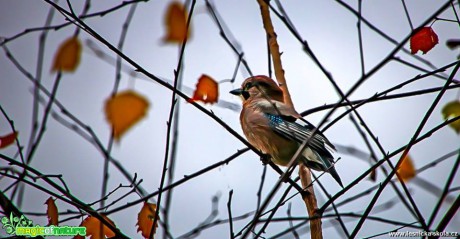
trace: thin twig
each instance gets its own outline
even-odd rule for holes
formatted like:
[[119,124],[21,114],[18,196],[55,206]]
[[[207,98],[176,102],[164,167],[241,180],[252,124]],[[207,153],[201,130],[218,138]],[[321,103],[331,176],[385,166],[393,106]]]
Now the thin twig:
[[403,5],[404,10],[409,24],[412,31],[414,31],[414,28],[409,14],[408,9],[406,5],[406,4],[405,0],[401,0]]
[[449,192],[450,187],[454,179],[460,164],[460,151],[459,151],[457,159],[453,165],[450,173],[447,179],[443,190],[440,196],[438,201],[433,209],[432,213],[428,221],[428,227],[432,226],[440,209],[442,204],[446,197]]
[[[42,178],[43,174],[37,170],[27,165],[16,161],[5,155],[0,154],[0,158],[4,160],[13,165],[19,166],[25,171],[31,172],[36,175],[42,180],[57,190],[65,196],[65,198],[58,194],[52,192],[45,188],[40,186],[36,183],[28,182],[22,177],[16,177],[16,180],[20,180],[47,193],[47,194],[51,195],[80,209],[88,213],[92,216],[96,218],[100,221],[116,234],[119,238],[129,238],[126,236],[118,229],[110,223],[96,211],[68,192],[63,188],[58,185],[48,177],[43,177]],[[10,178],[15,176],[9,175]]]
[[[373,170],[381,165],[388,159],[388,160],[400,153],[404,151],[404,149],[409,145],[406,145],[388,154],[386,158],[381,159],[375,164],[358,177],[352,182],[343,189],[333,196],[331,199],[324,203],[322,207],[318,211],[319,215],[320,214],[325,211],[328,206],[334,201],[346,192],[365,178],[366,178],[369,173]],[[460,120],[460,116],[457,116],[442,123],[428,131],[424,134],[416,139],[412,144],[412,146],[430,137],[434,133],[445,127],[451,123]]]
[[[403,152],[395,167],[395,169],[399,168],[403,160],[408,154],[411,148],[415,143],[425,124],[427,122],[433,111],[446,91],[448,86],[451,82],[456,73],[460,67],[460,63],[453,68],[451,75],[445,84],[443,88],[439,93],[435,99],[425,115],[421,121],[416,131],[406,147]],[[401,176],[397,172],[397,170],[393,170],[383,182],[372,199],[367,207],[363,217],[361,219],[356,226],[351,235],[352,237],[356,237],[357,234],[364,223],[368,214],[369,214],[380,195],[385,187],[389,182],[395,174],[401,182],[402,180]],[[423,217],[419,210],[415,207],[415,211],[418,217],[418,220],[426,231],[429,230]]]
[[[107,187],[109,179],[109,158],[111,157],[111,153],[113,146],[114,141],[113,128],[112,128],[110,136],[107,144],[107,148],[104,160],[103,169],[103,176],[101,194],[101,198],[105,198],[107,191]],[[122,52],[124,45],[128,30],[136,9],[137,3],[134,3],[130,8],[125,20],[123,24],[117,48]],[[112,90],[111,97],[114,97],[117,93],[119,88],[119,84],[121,80],[121,67],[122,59],[118,56],[116,61],[114,85]],[[105,200],[101,200],[101,207],[103,208],[105,204]]]
[[229,197],[228,201],[227,206],[229,221],[230,239],[233,239],[234,237],[233,221],[231,205],[233,193],[233,190],[230,190],[229,193]]
[[[183,64],[183,59],[187,42],[187,37],[185,37],[182,42],[178,61],[176,70],[174,72],[175,76],[172,95],[171,98],[171,103],[169,116],[167,124],[166,144],[165,155],[160,183],[158,198],[157,203],[157,208],[161,208],[162,194],[162,190],[164,187],[166,177],[166,173],[169,165],[170,155],[170,150],[169,152],[170,144],[170,140],[174,114],[176,105],[178,100],[176,92],[178,88],[179,78]],[[190,27],[191,17],[192,17],[196,2],[196,0],[192,0],[187,21],[186,30],[188,32]],[[149,238],[153,239],[153,236],[156,224],[159,219],[159,210],[156,210],[151,230]],[[164,228],[167,230],[169,228]]]

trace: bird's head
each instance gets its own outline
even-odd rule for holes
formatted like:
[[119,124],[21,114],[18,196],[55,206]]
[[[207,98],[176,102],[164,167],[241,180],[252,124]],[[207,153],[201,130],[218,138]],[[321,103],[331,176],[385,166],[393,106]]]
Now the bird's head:
[[269,98],[267,99],[283,102],[283,92],[279,86],[272,79],[268,77],[263,75],[258,75],[260,76],[255,76],[247,78],[242,84],[241,88],[233,90],[228,93],[235,95],[240,96],[243,101],[244,102],[249,100],[253,100],[259,98]]

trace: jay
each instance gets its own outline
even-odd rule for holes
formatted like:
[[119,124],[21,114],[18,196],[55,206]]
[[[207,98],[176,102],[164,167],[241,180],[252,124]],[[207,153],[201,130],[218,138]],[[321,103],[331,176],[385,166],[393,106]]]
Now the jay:
[[266,76],[260,75],[246,79],[242,84],[241,88],[230,91],[230,93],[239,96],[243,100],[243,105],[240,117],[240,121],[242,129],[249,143],[262,152],[271,156],[271,160],[276,164],[282,166],[287,166],[294,155],[304,140],[310,138],[307,145],[298,157],[298,161],[311,169],[328,172],[337,181],[339,185],[343,187],[341,180],[333,165],[334,159],[331,153],[335,148],[325,136],[318,130],[312,135],[313,131],[317,128],[304,119],[291,107],[284,103],[283,92],[279,86],[271,79]]

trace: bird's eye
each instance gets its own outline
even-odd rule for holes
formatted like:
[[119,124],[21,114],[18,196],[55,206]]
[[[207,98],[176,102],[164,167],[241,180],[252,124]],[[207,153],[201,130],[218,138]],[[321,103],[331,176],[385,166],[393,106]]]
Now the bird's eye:
[[248,90],[252,87],[255,86],[250,82],[249,82],[245,84],[244,89],[244,90]]

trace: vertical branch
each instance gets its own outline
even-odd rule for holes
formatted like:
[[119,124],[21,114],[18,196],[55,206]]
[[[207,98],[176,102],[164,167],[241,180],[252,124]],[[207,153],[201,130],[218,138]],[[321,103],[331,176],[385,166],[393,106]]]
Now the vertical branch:
[[[295,239],[300,239],[300,238],[295,228],[294,227],[292,220],[289,220],[289,225],[292,230],[292,233]],[[291,208],[292,204],[290,202],[288,205],[287,214],[288,218],[292,218],[291,212]]]
[[[107,147],[107,154],[105,155],[103,169],[103,179],[101,193],[101,208],[103,208],[105,204],[105,197],[107,192],[107,188],[109,177],[109,163],[112,149],[114,141],[113,128],[111,132]],[[117,48],[121,51],[123,48],[129,26],[134,14],[137,4],[133,4],[130,9],[127,16],[125,21],[123,24]],[[114,97],[118,91],[120,80],[121,82],[121,68],[122,60],[120,56],[117,56],[116,66],[115,73],[115,80],[113,90],[112,88],[112,93],[111,97]]]
[[[268,4],[263,0],[257,0],[260,6],[261,13],[264,27],[267,34],[269,46],[273,61],[275,75],[279,85],[283,92],[284,98],[284,103],[294,108],[289,92],[284,75],[284,71],[282,67],[281,56],[278,43],[277,42],[277,38],[270,16]],[[311,173],[309,169],[300,163],[299,174],[303,186],[308,193],[301,194],[306,205],[309,216],[313,218],[310,222],[311,238],[322,238],[321,219],[320,217],[316,217],[317,202],[312,183]]]
[[[45,47],[46,39],[49,31],[42,31],[39,38],[39,43],[38,47],[36,71],[34,83],[33,98],[32,119],[32,123],[31,134],[29,139],[28,148],[27,152],[29,152],[34,140],[37,133],[39,124],[38,120],[39,110],[39,104],[38,100],[39,94],[39,87],[37,86],[41,84],[42,73],[43,67],[43,62]],[[44,28],[50,26],[54,15],[55,9],[51,6],[45,22]]]
[[[174,73],[173,90],[171,100],[171,104],[169,116],[167,124],[166,145],[165,151],[165,155],[160,183],[157,205],[158,210],[156,212],[153,218],[153,222],[152,227],[149,238],[153,238],[153,235],[157,221],[159,220],[159,209],[161,208],[162,196],[166,175],[168,169],[168,165],[174,167],[174,162],[168,162],[170,159],[171,161],[175,160],[177,143],[176,138],[174,141],[173,148],[173,152],[170,153],[169,149],[171,145],[170,144],[170,139],[171,135],[172,125],[175,124],[173,131],[175,138],[178,134],[177,126],[179,122],[173,122],[174,119],[178,120],[178,112],[175,113],[175,107],[177,103],[178,99],[177,94],[178,85],[180,84],[180,78],[186,46],[188,38],[186,36],[182,42],[181,47],[179,53],[179,57],[177,67]],[[190,28],[190,24],[195,6],[197,0],[192,0],[186,26],[186,31],[188,32]],[[169,229],[168,216],[169,211],[168,209],[165,213],[167,220],[165,224],[165,234],[167,234]],[[171,199],[172,196],[171,193],[167,193],[166,201],[169,209]],[[173,175],[171,168],[168,176],[169,180],[172,180]],[[169,181],[170,186],[171,185],[172,181]]]
[[402,2],[404,9],[407,19],[412,31],[414,30],[414,28],[409,14],[408,9],[406,5],[405,0],[402,0]]
[[272,70],[273,72],[272,65],[271,53],[270,46],[270,39],[267,33],[267,41],[266,39],[267,47],[267,54],[268,70],[268,75],[270,78],[274,78],[273,77]]
[[[36,71],[34,85],[33,97],[32,120],[32,124],[31,133],[29,139],[27,154],[29,153],[33,144],[35,139],[38,132],[39,123],[38,119],[39,115],[39,104],[38,99],[39,93],[38,86],[41,82],[43,66],[43,61],[45,49],[47,34],[48,36],[48,31],[43,31],[40,35],[39,40],[37,58]],[[54,15],[55,9],[51,7],[49,10],[44,26],[45,27],[50,26]],[[24,194],[24,185],[18,184],[20,188],[19,189],[18,200],[17,200],[19,208],[20,206],[21,208]]]
[[316,216],[317,206],[317,202],[313,187],[312,186],[312,179],[310,170],[305,166],[302,163],[299,168],[299,174],[303,188],[308,187],[306,190],[308,193],[302,195],[307,208],[308,213],[311,219],[310,223],[311,239],[317,239],[322,238],[322,231],[321,218]]
[[293,108],[293,103],[290,96],[284,75],[284,70],[282,66],[281,59],[281,54],[279,50],[279,46],[277,42],[277,36],[274,30],[273,24],[272,24],[269,12],[269,8],[267,4],[266,4],[264,0],[257,0],[260,6],[263,23],[267,36],[271,55],[272,55],[273,62],[275,74],[278,83],[283,92],[284,96],[284,103],[285,103]]
[[[177,156],[178,143],[179,129],[179,121],[180,103],[177,102],[175,109],[173,113],[174,115],[172,121],[168,124],[173,124],[172,127],[173,134],[172,138],[171,147],[170,161],[169,168],[167,174],[168,185],[172,185],[174,178],[175,167]],[[169,216],[172,200],[173,193],[173,189],[169,189],[171,190],[166,191],[165,200],[164,213],[163,220],[165,233],[163,235],[163,239],[168,239],[169,223]],[[181,72],[178,72],[178,78],[174,81],[177,82],[177,88],[181,90],[182,81]]]
[[266,171],[267,171],[267,167],[265,164],[263,167],[263,171],[261,177],[261,179],[258,191],[256,195],[257,195],[257,204],[256,211],[259,211],[261,203],[261,199],[263,186],[265,181]]
[[233,195],[233,190],[230,190],[229,195],[229,197],[227,205],[229,219],[230,235],[230,239],[231,239],[235,238],[234,234],[233,225],[233,220],[231,208],[232,197]]
[[[179,130],[180,102],[178,102],[175,107],[174,114],[171,124],[173,124],[172,128],[173,133],[171,145],[170,162],[168,169],[167,175],[168,185],[172,184],[174,179],[174,175],[177,156]],[[167,239],[169,228],[169,214],[171,206],[172,201],[173,189],[166,191],[165,199],[164,214],[163,218],[164,226],[165,233],[163,235],[163,239]],[[179,71],[175,77],[174,85],[176,89],[182,89],[182,72],[184,71]],[[180,70],[183,66],[183,62],[181,59],[178,64],[177,69]],[[182,55],[183,49],[179,49],[179,58],[182,59],[181,55]]]
[[361,64],[361,77],[365,74],[365,70],[364,55],[363,49],[362,30],[361,26],[362,18],[362,0],[359,0],[358,3],[358,20],[357,24],[358,38],[359,48]]
[[[34,143],[32,144],[31,149],[29,153],[26,158],[26,164],[30,163],[40,143],[46,130],[46,127],[49,116],[51,111],[52,105],[56,97],[56,96],[62,76],[62,74],[60,70],[56,75],[55,79],[51,93],[50,98],[46,105],[43,115],[42,119],[42,123],[39,130],[37,134],[37,137]],[[26,176],[27,172],[25,169],[21,174],[20,179],[22,179]],[[11,198],[14,198],[15,194],[18,191],[14,190],[12,195]],[[19,197],[18,200],[19,202]]]
[[[350,235],[347,228],[346,227],[341,215],[342,214],[338,211],[336,203],[332,203],[332,207],[334,211],[334,212],[337,216],[336,220],[340,223],[335,225],[334,226],[339,234],[339,235],[343,235],[340,233],[343,233],[348,238],[350,238]],[[314,174],[310,174],[314,177],[315,180],[318,184],[320,188],[327,197],[328,199],[328,201],[331,197],[327,190],[324,186],[319,180],[318,182],[318,176],[317,178]],[[321,194],[318,195],[321,196]]]

